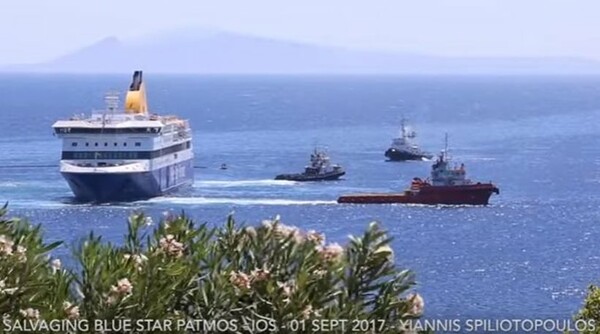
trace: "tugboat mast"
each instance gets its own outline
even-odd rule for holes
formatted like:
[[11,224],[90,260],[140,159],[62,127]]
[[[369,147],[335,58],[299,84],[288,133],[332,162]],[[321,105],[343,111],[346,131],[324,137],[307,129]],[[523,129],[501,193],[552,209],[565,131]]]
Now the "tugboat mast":
[[445,136],[445,146],[443,154],[444,155],[444,159],[448,158],[447,157],[448,149],[448,134],[446,131]]
[[404,115],[401,120],[401,136],[404,140],[406,137],[406,131],[405,124],[405,120]]
[[388,158],[393,161],[420,160],[433,158],[433,155],[423,151],[412,141],[416,136],[416,132],[409,127],[411,126],[407,124],[407,120],[402,114],[400,132],[398,137],[393,138],[391,146],[386,151],[384,155]]

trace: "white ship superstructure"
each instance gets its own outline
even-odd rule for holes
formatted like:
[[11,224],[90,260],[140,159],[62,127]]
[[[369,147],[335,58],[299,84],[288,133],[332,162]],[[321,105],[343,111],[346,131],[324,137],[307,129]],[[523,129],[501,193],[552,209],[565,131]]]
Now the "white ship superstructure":
[[92,112],[90,118],[74,117],[68,120],[59,120],[53,126],[56,135],[63,139],[63,145],[60,170],[78,200],[99,202],[129,200],[154,197],[193,183],[193,158],[191,130],[187,121],[174,116],[161,116],[150,114],[147,105],[141,71],[135,71],[133,81],[127,94],[124,108],[120,108],[119,94],[111,93],[105,97],[106,109]]

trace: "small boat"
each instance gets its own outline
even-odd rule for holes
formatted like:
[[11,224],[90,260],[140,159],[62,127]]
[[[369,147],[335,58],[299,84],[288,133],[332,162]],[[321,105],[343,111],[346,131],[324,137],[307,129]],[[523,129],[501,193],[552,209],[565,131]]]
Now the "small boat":
[[223,164],[221,164],[220,168],[221,170],[225,170],[229,168],[227,166],[224,162]]
[[408,129],[406,125],[406,120],[403,118],[401,122],[401,133],[400,137],[394,138],[390,148],[385,153],[385,155],[389,160],[394,161],[421,160],[433,158],[433,155],[427,152],[422,151],[413,141],[416,136],[416,132]]
[[402,193],[383,193],[357,194],[345,195],[338,198],[337,203],[344,203],[377,204],[392,203],[423,204],[432,205],[442,204],[453,205],[487,205],[492,194],[494,193],[499,194],[499,189],[492,182],[486,183],[474,182],[466,178],[466,170],[463,163],[459,166],[451,167],[447,153],[447,143],[446,148],[439,156],[436,162],[432,165],[431,176],[431,181],[418,178],[412,180],[410,188]]
[[311,156],[310,165],[306,166],[304,173],[290,174],[282,174],[276,176],[275,180],[305,181],[325,181],[336,180],[345,174],[344,168],[336,164],[331,164],[329,156],[323,151],[315,150]]

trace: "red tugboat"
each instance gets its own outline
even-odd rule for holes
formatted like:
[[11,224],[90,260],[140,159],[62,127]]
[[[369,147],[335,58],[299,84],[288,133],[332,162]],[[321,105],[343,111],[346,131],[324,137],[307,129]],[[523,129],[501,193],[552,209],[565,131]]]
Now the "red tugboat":
[[345,195],[338,198],[338,203],[374,204],[394,203],[423,204],[434,205],[438,204],[459,205],[487,205],[490,197],[494,193],[499,194],[499,190],[494,184],[490,183],[473,182],[466,178],[466,171],[463,163],[458,167],[450,167],[447,155],[447,135],[446,138],[446,149],[442,151],[437,160],[432,166],[431,177],[431,181],[418,178],[413,179],[410,188],[402,193],[390,194],[357,194]]

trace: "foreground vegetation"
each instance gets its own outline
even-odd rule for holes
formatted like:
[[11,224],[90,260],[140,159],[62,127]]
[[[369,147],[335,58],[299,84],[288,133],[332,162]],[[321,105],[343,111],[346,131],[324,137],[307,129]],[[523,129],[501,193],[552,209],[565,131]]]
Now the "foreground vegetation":
[[[314,231],[304,231],[285,225],[277,218],[255,227],[238,225],[230,215],[223,227],[211,228],[205,224],[197,225],[184,215],[167,215],[157,224],[140,212],[128,218],[128,232],[120,245],[108,243],[92,233],[73,250],[77,266],[69,269],[63,267],[60,260],[49,256],[61,243],[45,244],[39,226],[34,226],[21,219],[7,218],[5,206],[0,212],[0,313],[7,319],[53,320],[140,319],[182,320],[199,319],[225,319],[242,324],[250,324],[258,320],[279,326],[294,321],[317,319],[353,319],[374,320],[362,332],[385,333],[399,333],[398,329],[386,328],[387,324],[420,317],[423,311],[423,299],[409,290],[415,283],[412,272],[397,268],[389,239],[376,223],[371,223],[361,237],[352,237],[346,246],[326,242],[324,235]],[[307,326],[295,330],[276,328],[281,332],[320,332],[313,327]],[[250,333],[259,331],[244,325],[231,332]],[[181,329],[170,332],[185,332]]]
[[581,320],[592,323],[596,324],[593,329],[582,331],[582,333],[591,334],[600,334],[600,288],[594,285],[590,285],[588,289],[588,293],[584,301],[584,305],[576,317],[576,320]]

